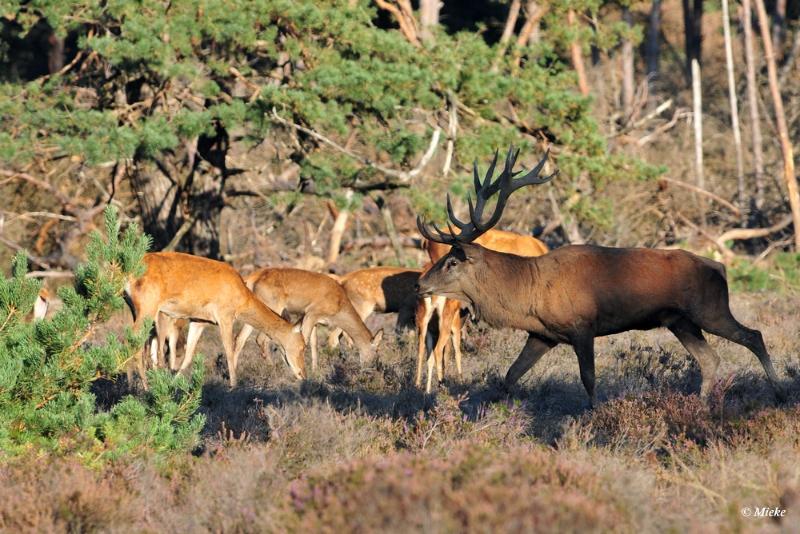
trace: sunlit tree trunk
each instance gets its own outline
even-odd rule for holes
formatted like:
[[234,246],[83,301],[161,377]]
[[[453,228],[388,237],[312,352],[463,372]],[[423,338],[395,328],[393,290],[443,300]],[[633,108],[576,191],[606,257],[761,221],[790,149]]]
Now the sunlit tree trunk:
[[734,72],[733,56],[730,29],[730,21],[728,0],[722,0],[723,14],[723,28],[726,56],[726,63],[729,91],[729,97],[731,112],[731,119],[734,141],[736,160],[738,203],[740,207],[744,207],[745,203],[743,158],[740,129],[739,124],[738,105]]
[[[693,101],[693,116],[695,140],[695,169],[697,186],[702,189],[705,189],[703,157],[702,106],[701,73],[699,62],[696,59],[692,61],[692,79]],[[702,219],[705,223],[705,208],[706,204],[704,199],[698,197]]]
[[439,13],[442,6],[441,0],[420,0],[420,36],[423,41],[429,41],[433,39],[433,30],[439,23]]
[[752,17],[751,0],[743,0],[741,20],[744,30],[744,40],[748,101],[748,107],[751,125],[751,133],[753,149],[754,182],[755,188],[754,205],[759,211],[764,205],[764,164],[762,138],[760,123],[760,116],[756,80],[756,62],[754,50],[752,27]]
[[767,63],[769,83],[772,96],[779,136],[784,162],[784,177],[786,184],[789,201],[791,208],[794,228],[795,250],[800,251],[800,195],[796,178],[792,143],[790,139],[778,81],[777,70],[770,32],[769,22],[763,0],[755,0],[755,4]]
[[[572,62],[578,78],[579,90],[585,96],[589,96],[589,87],[585,70],[580,41],[577,37],[571,42],[571,52]],[[577,30],[577,23],[575,13],[573,9],[568,10],[568,24],[572,29]]]
[[[632,112],[635,88],[634,71],[634,53],[633,44],[630,38],[626,37],[623,41],[622,46],[622,102],[623,112],[626,118],[630,116]],[[632,31],[633,23],[632,15],[628,6],[622,6],[622,12],[623,20],[627,24],[628,29]]]

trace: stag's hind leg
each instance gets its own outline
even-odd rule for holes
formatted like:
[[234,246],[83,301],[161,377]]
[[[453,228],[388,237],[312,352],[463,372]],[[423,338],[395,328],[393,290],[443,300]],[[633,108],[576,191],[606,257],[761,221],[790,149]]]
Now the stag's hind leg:
[[504,387],[509,388],[512,386],[530,369],[535,365],[542,356],[557,344],[557,343],[539,337],[532,333],[529,333],[529,337],[521,352],[506,374],[504,382]]
[[785,402],[787,397],[785,392],[780,384],[764,342],[761,332],[747,327],[738,322],[728,310],[722,310],[719,316],[699,323],[700,327],[709,332],[744,346],[754,353],[759,360],[771,384],[777,399],[781,402]]
[[687,319],[680,319],[668,327],[686,349],[697,361],[701,369],[702,381],[700,393],[702,397],[707,397],[716,378],[716,374],[720,361],[720,359],[716,352],[712,349],[703,336],[702,331],[698,326]]

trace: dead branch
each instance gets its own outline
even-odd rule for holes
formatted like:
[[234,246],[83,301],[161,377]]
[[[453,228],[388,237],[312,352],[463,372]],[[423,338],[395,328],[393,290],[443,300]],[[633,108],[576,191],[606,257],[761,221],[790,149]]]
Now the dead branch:
[[418,32],[416,26],[416,20],[413,15],[413,11],[410,4],[409,0],[397,0],[397,5],[386,0],[375,0],[378,7],[390,12],[398,22],[401,31],[406,38],[413,46],[417,47],[421,46],[418,36]]
[[0,169],[0,175],[8,177],[12,179],[21,179],[37,187],[46,191],[54,196],[65,207],[73,207],[72,199],[58,190],[49,183],[34,177],[27,173],[8,170],[4,169]]
[[684,108],[677,108],[673,114],[673,117],[666,123],[660,126],[648,134],[642,137],[636,141],[637,146],[641,147],[652,141],[660,135],[666,132],[674,127],[680,119],[690,116],[692,113]]
[[448,100],[449,108],[448,112],[449,118],[447,136],[446,155],[443,167],[443,176],[447,177],[450,171],[451,167],[455,141],[457,136],[458,122],[457,103],[455,95],[451,92],[448,92]]
[[278,115],[277,110],[273,108],[271,114],[273,120],[283,125],[304,133],[358,161],[364,166],[376,169],[387,176],[395,178],[402,182],[406,182],[419,175],[435,153],[441,133],[441,129],[437,127],[432,134],[430,144],[427,150],[416,167],[409,171],[400,171],[392,169],[379,165],[364,157],[340,145],[334,141],[313,130],[287,120]]
[[46,270],[52,270],[51,265],[44,259],[29,253],[26,248],[11,240],[4,237],[5,236],[0,235],[0,243],[2,243],[13,250],[18,251],[24,250],[29,261],[38,266]]
[[612,134],[612,137],[623,135],[643,126],[660,115],[665,111],[671,107],[673,103],[673,99],[668,99],[655,108],[653,111],[629,125]]
[[[377,249],[387,248],[394,245],[389,237],[376,236],[378,237],[359,238],[348,242],[342,247],[342,251],[347,252],[356,249],[370,248]],[[402,235],[398,235],[399,242],[402,247],[416,249],[420,248],[420,239]]]
[[27,272],[25,276],[29,278],[74,278],[74,273],[70,271],[50,270],[34,270],[34,271]]
[[163,249],[163,251],[174,251],[177,246],[180,242],[183,237],[187,234],[198,218],[195,216],[186,219],[170,241]]
[[741,211],[735,205],[721,197],[707,190],[694,185],[667,177],[662,177],[659,181],[670,183],[705,196],[709,198],[733,212],[737,217],[741,216]]
[[719,245],[725,247],[724,243],[728,241],[743,240],[764,237],[782,230],[792,224],[792,216],[788,215],[777,223],[767,228],[736,228],[725,232],[718,237],[716,241]]
[[722,253],[726,261],[730,261],[731,259],[735,258],[735,254],[731,250],[717,242],[717,240],[706,231],[694,223],[687,217],[680,212],[676,210],[675,213],[678,219],[691,228],[708,241]]

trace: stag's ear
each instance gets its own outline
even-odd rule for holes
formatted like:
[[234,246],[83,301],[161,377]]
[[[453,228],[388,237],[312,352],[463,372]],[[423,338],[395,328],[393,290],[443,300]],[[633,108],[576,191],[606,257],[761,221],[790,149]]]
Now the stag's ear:
[[482,250],[483,252],[482,246],[471,243],[461,243],[460,246],[461,253],[463,254],[463,260],[469,263],[473,263],[482,257]]

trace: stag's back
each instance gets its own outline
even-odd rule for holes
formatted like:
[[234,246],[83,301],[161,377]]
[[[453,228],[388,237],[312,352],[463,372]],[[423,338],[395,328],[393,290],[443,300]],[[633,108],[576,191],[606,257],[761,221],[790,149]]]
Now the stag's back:
[[626,249],[581,245],[560,248],[536,260],[530,275],[536,282],[531,297],[537,301],[536,305],[546,316],[566,321],[596,321],[603,331],[648,326],[667,313],[689,313],[703,306],[703,302],[716,301],[721,297],[727,302],[727,286],[724,269],[721,264],[682,250],[668,250],[633,248]]

